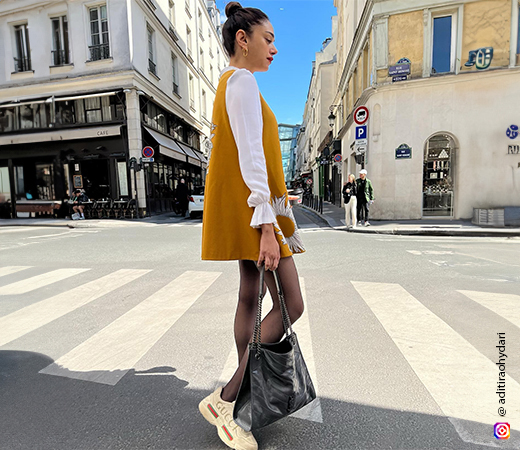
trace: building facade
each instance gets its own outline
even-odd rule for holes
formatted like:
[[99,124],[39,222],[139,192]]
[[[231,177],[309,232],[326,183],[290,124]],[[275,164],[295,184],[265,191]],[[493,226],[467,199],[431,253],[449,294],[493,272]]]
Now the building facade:
[[295,172],[297,181],[312,186],[313,194],[324,196],[324,187],[326,183],[334,178],[334,182],[340,184],[340,169],[330,164],[330,157],[322,158],[323,151],[330,156],[331,154],[332,134],[329,120],[335,92],[335,78],[337,62],[337,36],[338,24],[337,17],[332,17],[332,38],[328,38],[323,42],[321,51],[317,52],[312,65],[312,72],[303,117],[302,127],[297,137],[296,165]]
[[[0,4],[0,173],[0,201],[11,217],[15,215],[16,204],[31,201],[60,201],[69,197],[74,187],[83,188],[91,199],[137,199],[140,210],[150,213],[171,210],[177,181],[184,176],[191,187],[203,184],[207,162],[206,156],[211,132],[211,113],[219,72],[227,63],[221,39],[220,14],[214,1],[192,0],[113,0],[85,2],[67,1],[7,0]],[[152,147],[153,161],[140,163],[144,147]]]
[[[338,21],[338,67],[336,78],[334,139],[341,140],[344,177],[365,167],[374,186],[376,201],[370,210],[373,219],[414,219],[440,217],[458,219],[472,218],[474,208],[520,207],[520,139],[518,135],[520,112],[516,99],[520,96],[520,61],[519,0],[463,0],[448,2],[440,0],[419,0],[412,2],[393,0],[336,0]],[[369,115],[365,130],[361,129],[356,111],[359,106],[367,106]]]

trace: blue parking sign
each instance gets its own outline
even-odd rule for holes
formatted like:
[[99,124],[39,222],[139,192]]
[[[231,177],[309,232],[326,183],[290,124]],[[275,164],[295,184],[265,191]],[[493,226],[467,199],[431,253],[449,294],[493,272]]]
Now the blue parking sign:
[[365,125],[361,126],[357,126],[356,129],[356,140],[367,139],[367,126]]

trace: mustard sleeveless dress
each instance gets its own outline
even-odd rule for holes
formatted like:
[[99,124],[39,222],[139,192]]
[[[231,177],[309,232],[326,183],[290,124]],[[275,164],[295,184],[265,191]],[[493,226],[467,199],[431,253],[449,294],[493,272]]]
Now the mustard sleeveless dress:
[[[213,110],[213,118],[211,142],[212,146],[206,179],[204,200],[202,242],[202,260],[258,260],[260,247],[261,229],[251,227],[250,223],[255,209],[249,207],[247,201],[251,193],[244,181],[240,170],[238,152],[230,124],[225,102],[227,82],[235,70],[230,70],[221,75],[217,90]],[[271,195],[270,201],[278,222],[274,226],[280,249],[282,258],[305,251],[296,224],[288,198],[283,169],[277,122],[275,116],[261,95],[263,126],[263,143],[269,187]]]

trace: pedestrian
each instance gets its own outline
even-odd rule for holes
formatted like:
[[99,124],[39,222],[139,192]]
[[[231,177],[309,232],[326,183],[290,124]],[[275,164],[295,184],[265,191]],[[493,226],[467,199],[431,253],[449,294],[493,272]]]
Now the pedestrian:
[[363,169],[359,171],[360,177],[356,180],[357,190],[357,213],[360,226],[361,225],[370,226],[369,219],[369,206],[373,203],[374,199],[373,189],[371,181],[367,177],[367,169]]
[[179,209],[183,218],[186,216],[186,211],[188,210],[189,198],[189,191],[184,179],[185,178],[181,178],[176,190],[176,199],[179,203]]
[[84,207],[85,209],[84,203],[90,201],[85,193],[85,192],[80,189],[75,189],[71,198],[70,202],[72,206],[73,213],[71,216],[72,220],[85,220],[84,211]]
[[344,183],[344,186],[342,192],[344,201],[345,213],[345,223],[347,228],[355,228],[357,223],[357,188],[355,176],[353,173],[348,176],[348,181]]
[[230,65],[221,72],[213,108],[213,143],[206,181],[202,237],[202,260],[238,260],[240,285],[234,325],[234,333],[238,358],[238,368],[229,382],[199,402],[199,410],[206,420],[217,428],[219,437],[227,446],[238,449],[255,450],[258,446],[253,434],[240,428],[233,419],[233,408],[243,377],[248,359],[248,345],[251,341],[257,309],[260,274],[259,267],[264,264],[266,271],[265,280],[274,302],[273,308],[261,323],[261,341],[271,343],[280,341],[284,333],[273,270],[277,269],[291,321],[296,321],[303,312],[303,302],[298,275],[292,254],[305,252],[288,198],[284,177],[277,121],[275,116],[259,92],[253,72],[267,72],[277,52],[273,27],[266,14],[255,8],[244,8],[237,2],[229,2],[224,9],[227,17],[222,30],[224,47],[230,58]]

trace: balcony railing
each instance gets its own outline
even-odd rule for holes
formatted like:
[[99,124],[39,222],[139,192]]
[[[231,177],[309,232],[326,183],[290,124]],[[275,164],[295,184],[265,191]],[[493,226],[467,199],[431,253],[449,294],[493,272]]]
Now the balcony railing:
[[53,65],[56,66],[64,65],[69,63],[68,53],[64,50],[54,50],[52,51],[51,52],[51,60]]
[[97,45],[89,46],[90,57],[90,61],[94,61],[111,58],[110,57],[110,55],[109,44],[99,44],[101,45]]
[[152,74],[157,75],[156,69],[156,65],[153,61],[149,59],[148,62],[149,65],[148,66],[149,70]]
[[28,56],[23,58],[14,58],[15,66],[15,72],[21,72],[33,70],[31,68],[31,60]]

